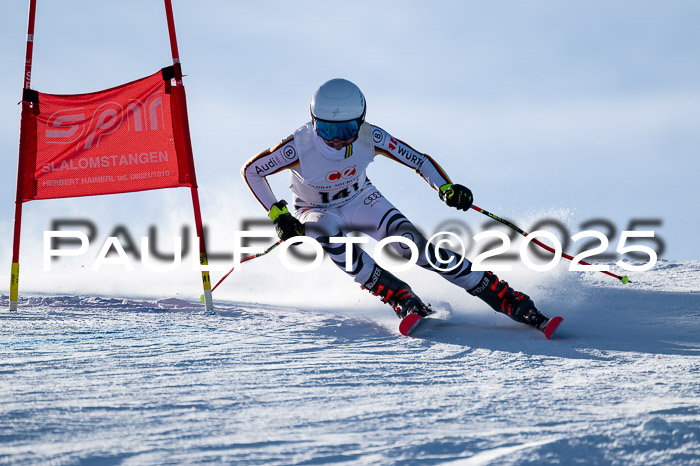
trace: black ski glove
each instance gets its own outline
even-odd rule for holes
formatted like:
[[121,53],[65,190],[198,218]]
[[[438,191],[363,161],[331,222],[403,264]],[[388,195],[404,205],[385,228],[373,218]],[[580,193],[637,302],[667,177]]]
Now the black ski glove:
[[462,185],[449,183],[440,187],[439,192],[440,199],[444,201],[448,206],[453,207],[459,210],[467,211],[472,206],[473,200],[473,196],[470,189]]
[[295,236],[303,236],[305,233],[304,225],[289,212],[286,206],[288,202],[281,200],[274,204],[267,215],[272,219],[279,238],[284,241]]

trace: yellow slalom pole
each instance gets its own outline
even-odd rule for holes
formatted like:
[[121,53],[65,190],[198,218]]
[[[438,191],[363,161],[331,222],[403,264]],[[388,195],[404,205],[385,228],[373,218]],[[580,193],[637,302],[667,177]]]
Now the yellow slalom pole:
[[[203,294],[204,301],[205,305],[205,310],[208,312],[213,312],[214,307],[213,303],[211,282],[210,275],[208,270],[202,270]],[[203,267],[208,265],[208,261],[206,252],[200,252],[200,263]]]
[[12,312],[17,311],[18,294],[19,276],[19,262],[13,262],[11,268],[10,296],[10,300],[9,309]]
[[186,100],[182,78],[182,71],[180,65],[180,60],[176,37],[174,20],[171,0],[164,0],[166,19],[170,41],[173,63],[173,67],[175,74],[174,78],[176,85],[173,89],[173,94],[179,95],[181,100],[180,108],[183,125],[183,133],[185,147],[189,161],[190,167],[192,187],[191,192],[194,211],[196,229],[199,240],[200,264],[202,267],[202,277],[205,308],[207,312],[213,312],[214,307],[213,302],[210,276],[206,266],[208,265],[200,207],[199,198],[197,190],[193,156],[186,105]]
[[22,98],[22,113],[20,129],[20,144],[18,161],[17,180],[17,191],[15,207],[15,217],[10,288],[10,299],[9,310],[13,312],[17,310],[18,302],[19,274],[19,253],[23,196],[22,187],[24,180],[24,170],[22,140],[22,127],[25,123],[25,116],[32,111],[32,104],[25,99],[25,91],[31,90],[31,80],[33,57],[33,49],[35,24],[36,4],[36,0],[29,0],[29,9],[26,47],[23,91]]

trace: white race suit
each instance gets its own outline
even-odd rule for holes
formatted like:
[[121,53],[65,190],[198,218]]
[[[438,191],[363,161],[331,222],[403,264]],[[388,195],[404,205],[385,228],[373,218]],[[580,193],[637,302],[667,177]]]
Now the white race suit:
[[[378,241],[389,236],[402,236],[416,244],[418,252],[417,265],[436,272],[451,282],[467,290],[477,286],[484,272],[471,272],[471,262],[451,251],[440,249],[441,261],[436,260],[433,244],[426,247],[427,241],[408,219],[375,188],[366,175],[367,167],[377,155],[382,155],[413,169],[435,189],[451,181],[439,165],[429,156],[419,152],[381,129],[366,122],[361,125],[357,140],[340,150],[330,147],[317,135],[310,121],[277,145],[253,157],[242,167],[242,175],[249,188],[267,211],[278,201],[267,182],[266,177],[284,170],[289,170],[295,215],[305,225],[306,235],[317,240],[332,259],[342,270],[346,271],[346,243],[330,243],[329,238],[343,236],[354,231],[363,232]],[[352,244],[352,264],[347,273],[362,285],[367,282],[376,264],[368,253]],[[411,254],[409,246],[395,241],[391,245],[402,257],[409,258]],[[460,259],[462,264],[453,268]]]

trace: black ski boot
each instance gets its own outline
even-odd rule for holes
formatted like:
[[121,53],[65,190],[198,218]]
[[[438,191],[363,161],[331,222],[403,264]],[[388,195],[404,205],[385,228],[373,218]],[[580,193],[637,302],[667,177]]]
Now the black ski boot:
[[525,294],[515,291],[504,280],[499,280],[497,276],[491,272],[487,271],[479,284],[467,292],[472,295],[480,298],[496,311],[507,315],[517,322],[521,322],[538,329],[543,330],[549,320],[537,310],[531,298]]
[[424,317],[431,312],[430,308],[423,303],[420,298],[415,295],[407,284],[389,272],[375,265],[374,269],[370,278],[362,287],[374,295],[381,297],[383,302],[388,303],[394,310],[399,318],[404,318],[407,314],[416,313]]

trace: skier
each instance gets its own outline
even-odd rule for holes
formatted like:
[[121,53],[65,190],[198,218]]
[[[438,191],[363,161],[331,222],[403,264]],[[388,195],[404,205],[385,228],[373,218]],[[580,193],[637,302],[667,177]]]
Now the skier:
[[[366,107],[365,97],[356,85],[346,79],[333,79],[318,87],[310,102],[311,120],[277,145],[258,154],[243,165],[241,173],[250,190],[266,210],[282,241],[298,235],[307,235],[317,240],[335,264],[345,271],[347,244],[331,242],[330,238],[343,236],[352,231],[360,231],[377,240],[392,236],[402,236],[415,243],[419,253],[417,265],[437,272],[444,278],[484,301],[497,312],[506,314],[513,319],[544,331],[549,320],[537,310],[531,298],[515,290],[491,272],[472,271],[470,261],[464,258],[458,267],[448,270],[462,258],[453,252],[441,248],[440,253],[445,262],[437,263],[433,244],[426,246],[427,241],[407,218],[383,196],[367,177],[366,170],[376,155],[382,155],[414,170],[438,192],[439,198],[449,206],[466,212],[473,204],[472,192],[465,186],[453,183],[441,167],[429,156],[419,152],[380,128],[365,121]],[[378,265],[367,252],[352,243],[349,275],[364,288],[390,305],[401,319],[412,312],[424,316],[432,312],[406,283]],[[289,213],[286,200],[277,200],[265,177],[289,169],[295,214]],[[411,252],[407,245],[396,241],[390,246],[403,257],[410,258]]]

